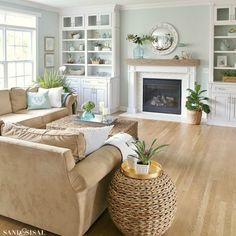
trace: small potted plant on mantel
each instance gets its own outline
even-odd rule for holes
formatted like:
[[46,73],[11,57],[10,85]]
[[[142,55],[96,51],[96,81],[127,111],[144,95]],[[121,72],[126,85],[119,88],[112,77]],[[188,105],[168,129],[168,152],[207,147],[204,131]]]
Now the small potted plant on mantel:
[[142,141],[138,140],[133,143],[135,147],[135,149],[132,149],[135,151],[136,155],[129,155],[132,157],[138,159],[137,162],[134,167],[137,174],[147,174],[149,173],[150,161],[151,159],[154,155],[159,153],[163,148],[168,146],[168,144],[159,145],[155,145],[157,139],[154,139],[150,147],[148,148],[147,149],[145,141]]
[[185,105],[187,109],[187,121],[189,124],[193,124],[198,125],[201,123],[202,113],[202,111],[206,113],[206,114],[210,113],[210,109],[209,105],[206,104],[202,101],[206,101],[210,99],[209,98],[201,95],[207,91],[208,90],[201,90],[201,85],[196,83],[195,86],[194,90],[190,89],[187,89],[187,92],[188,90],[190,94],[187,97],[186,105]]
[[149,41],[147,42],[151,42],[155,39],[150,35],[146,35],[140,36],[132,34],[128,34],[127,36],[127,40],[132,42],[137,45],[134,49],[133,52],[133,56],[135,59],[139,59],[140,58],[141,60],[144,56],[144,50],[142,45],[146,42]]

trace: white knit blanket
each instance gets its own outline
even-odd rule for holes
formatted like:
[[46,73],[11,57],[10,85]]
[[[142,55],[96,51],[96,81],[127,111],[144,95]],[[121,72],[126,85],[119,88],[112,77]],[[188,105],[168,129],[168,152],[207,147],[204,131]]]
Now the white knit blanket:
[[131,143],[135,141],[134,138],[132,136],[126,133],[118,133],[109,138],[105,143],[106,144],[112,145],[118,148],[120,151],[122,155],[123,159],[123,161],[126,160],[128,155],[135,155],[135,153],[133,149],[135,148],[134,144]]

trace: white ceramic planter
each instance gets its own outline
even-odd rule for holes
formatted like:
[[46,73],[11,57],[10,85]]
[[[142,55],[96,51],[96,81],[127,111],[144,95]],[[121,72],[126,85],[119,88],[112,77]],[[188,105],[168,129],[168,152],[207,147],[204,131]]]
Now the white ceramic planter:
[[101,47],[99,46],[95,46],[94,49],[96,51],[100,51]]
[[127,158],[129,166],[131,169],[135,169],[135,167],[138,161],[138,159],[134,157],[129,155]]
[[73,34],[73,39],[79,39],[80,38],[80,34],[79,33],[74,35]]
[[135,168],[136,173],[139,174],[148,174],[149,172],[149,166],[151,165],[145,165],[136,163]]

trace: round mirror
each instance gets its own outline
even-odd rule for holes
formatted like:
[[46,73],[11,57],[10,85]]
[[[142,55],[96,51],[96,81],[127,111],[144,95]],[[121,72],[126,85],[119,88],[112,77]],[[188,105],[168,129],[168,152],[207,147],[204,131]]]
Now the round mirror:
[[178,42],[178,34],[174,27],[170,24],[166,23],[160,23],[152,29],[151,34],[154,39],[152,43],[152,45],[154,49],[155,52],[159,54],[168,54],[172,52],[176,47]]

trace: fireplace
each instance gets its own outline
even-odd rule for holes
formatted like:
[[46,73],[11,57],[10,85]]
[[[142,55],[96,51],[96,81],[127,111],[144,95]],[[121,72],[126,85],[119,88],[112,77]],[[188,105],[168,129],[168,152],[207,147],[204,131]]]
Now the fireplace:
[[159,79],[147,78],[143,78],[143,111],[146,112],[166,113],[169,114],[181,114],[181,80],[171,79]]

